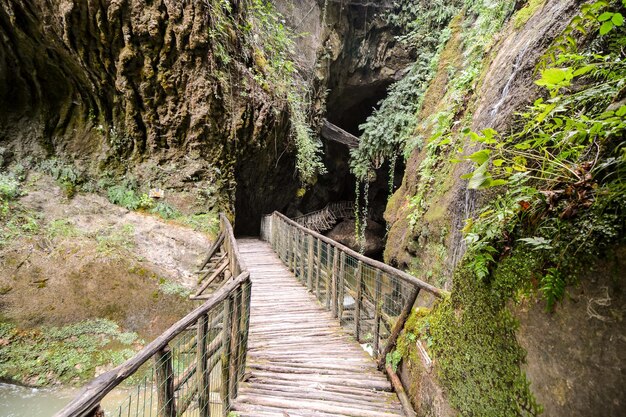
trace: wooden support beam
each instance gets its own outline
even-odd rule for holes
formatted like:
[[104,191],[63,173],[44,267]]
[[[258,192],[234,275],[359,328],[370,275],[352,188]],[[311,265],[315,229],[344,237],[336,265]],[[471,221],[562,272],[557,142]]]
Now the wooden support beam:
[[242,286],[242,298],[243,296],[242,305],[243,309],[242,314],[242,321],[240,334],[242,338],[240,342],[243,355],[239,363],[238,378],[240,382],[245,372],[248,347],[248,340],[250,323],[251,299],[252,283],[249,281]]
[[209,393],[210,384],[209,373],[207,367],[207,345],[208,323],[208,319],[207,315],[202,315],[198,321],[197,336],[198,346],[196,351],[197,355],[196,360],[196,368],[198,376],[197,378],[199,390],[198,395],[198,404],[200,417],[209,417],[210,413],[210,391]]
[[307,236],[303,231],[300,235],[300,245],[301,245],[299,250],[300,254],[300,258],[301,262],[300,267],[300,274],[299,278],[303,284],[306,284],[306,270],[305,249],[307,238],[306,240]]
[[402,405],[404,413],[406,417],[417,417],[417,415],[413,408],[408,396],[405,391],[403,386],[399,378],[396,373],[393,369],[391,365],[386,365],[386,370],[389,377],[396,393]]
[[229,366],[229,389],[228,389],[231,400],[237,397],[238,382],[239,362],[241,351],[240,353],[241,346],[240,341],[239,328],[241,321],[241,311],[242,293],[240,289],[233,294],[233,305],[232,309],[233,313],[231,321],[231,329],[225,328],[224,331],[230,331],[231,333],[230,339],[231,347],[230,349],[231,355]]
[[310,292],[314,291],[313,290],[313,285],[314,263],[314,237],[310,235],[307,236],[308,243],[308,247],[307,270],[307,287]]
[[330,298],[330,306],[333,317],[337,318],[337,283],[339,272],[339,250],[335,247],[333,258],[333,267],[332,276],[330,282],[330,293],[329,291],[330,296],[327,300],[327,308],[328,306],[328,301]]
[[345,145],[351,148],[357,148],[359,145],[359,138],[355,136],[335,125],[324,119],[322,128],[321,135],[328,140],[334,141]]
[[315,239],[316,243],[316,249],[317,253],[315,269],[316,277],[315,288],[316,296],[319,301],[320,298],[320,281],[322,270],[321,272],[322,266],[322,253],[321,249],[322,247],[322,243],[319,239]]
[[420,287],[414,287],[414,288],[409,296],[405,305],[401,313],[397,319],[393,327],[390,335],[379,359],[378,367],[381,371],[383,369],[386,361],[386,355],[392,351],[396,344],[397,339],[399,336],[410,313],[420,291]]
[[224,302],[224,322],[222,334],[223,338],[222,344],[223,350],[221,358],[221,364],[222,368],[221,387],[222,411],[222,417],[227,417],[230,407],[230,373],[231,351],[231,345],[230,340],[231,334],[230,330],[232,323],[233,306],[232,305],[232,297],[228,297]]
[[337,293],[338,295],[337,311],[336,315],[340,323],[340,325],[343,317],[344,306],[345,292],[344,290],[345,288],[346,260],[345,253],[341,251],[340,256],[340,270],[337,283],[338,283]]
[[200,265],[199,270],[203,270],[215,253],[219,248],[225,238],[225,234],[224,233],[220,233],[220,234],[209,250],[208,254],[204,260]]
[[200,296],[210,285],[229,265],[229,261],[226,259],[224,259],[221,264],[206,281],[196,292],[196,293],[190,296],[191,299],[194,299]]

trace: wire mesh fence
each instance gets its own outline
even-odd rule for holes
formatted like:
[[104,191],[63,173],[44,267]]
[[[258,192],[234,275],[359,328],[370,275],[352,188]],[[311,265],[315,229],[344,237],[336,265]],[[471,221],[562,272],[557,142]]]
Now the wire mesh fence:
[[[251,286],[249,274],[239,258],[239,254],[230,223],[222,216],[222,253],[216,250],[215,255],[218,259],[216,266],[226,262],[228,274],[224,277],[225,282],[211,294],[194,298],[205,300],[200,306],[172,326],[125,363],[91,381],[71,403],[58,413],[56,417],[74,416],[149,417],[192,417],[227,416],[230,411],[231,402],[237,395],[238,385],[244,374],[249,331]],[[111,401],[106,397],[115,388],[115,398],[123,395],[123,400]],[[226,280],[230,275],[236,278]]]
[[334,241],[304,227],[278,213],[263,217],[260,237],[270,243],[280,258],[290,269],[299,281],[308,288],[325,308],[331,312],[359,343],[366,344],[371,355],[378,357],[387,353],[389,343],[395,343],[395,338],[404,322],[398,323],[399,319],[405,320],[420,290],[425,289],[439,297],[439,290],[403,272],[365,257]]
[[154,355],[152,359],[129,379],[126,398],[119,406],[112,408],[103,407],[105,416],[126,417],[165,417],[182,416],[186,417],[225,416],[230,409],[230,401],[237,395],[237,383],[241,380],[245,366],[245,360],[249,297],[249,283],[240,286],[233,291],[231,295],[200,316],[195,323],[184,330]]

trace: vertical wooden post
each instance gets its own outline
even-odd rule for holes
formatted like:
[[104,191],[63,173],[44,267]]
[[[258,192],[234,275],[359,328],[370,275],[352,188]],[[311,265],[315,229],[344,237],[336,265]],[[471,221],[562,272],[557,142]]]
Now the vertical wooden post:
[[334,248],[333,263],[333,267],[332,276],[330,282],[330,287],[331,296],[330,294],[331,305],[331,309],[333,317],[337,317],[336,312],[337,314],[337,283],[339,271],[339,251],[337,247]]
[[229,391],[230,383],[229,373],[230,369],[231,346],[230,341],[231,332],[230,332],[232,317],[232,302],[229,296],[224,302],[224,315],[222,333],[223,340],[222,341],[222,354],[221,359],[222,371],[221,386],[222,408],[222,416],[227,417],[230,406],[230,395]]
[[313,284],[314,262],[314,238],[312,235],[308,235],[308,249],[307,270],[308,268],[307,275],[307,287],[310,292],[314,291],[313,290]]
[[207,344],[208,318],[206,314],[200,316],[197,323],[197,329],[196,372],[198,376],[198,401],[200,417],[210,417],[210,382],[209,375],[210,373],[207,367]]
[[299,229],[294,229],[295,233],[294,255],[294,274],[297,279],[299,277],[300,247],[300,233]]
[[315,270],[316,272],[316,281],[315,286],[316,296],[319,301],[320,298],[320,282],[322,271],[321,272],[322,266],[322,243],[321,239],[316,239],[317,245],[317,254]]
[[243,297],[242,304],[243,310],[242,314],[241,337],[241,343],[242,357],[239,364],[238,379],[240,382],[245,372],[247,353],[249,326],[250,316],[251,294],[252,285],[249,279],[242,285]]
[[175,417],[176,415],[174,395],[174,384],[172,360],[172,354],[170,348],[166,346],[155,354],[156,368],[157,397],[158,411],[158,417]]
[[338,295],[337,312],[336,317],[338,317],[340,324],[343,317],[344,307],[344,292],[345,288],[346,260],[345,254],[342,250],[340,257],[340,270],[337,281],[338,285],[337,291]]
[[374,336],[373,349],[375,357],[379,355],[379,340],[380,336],[379,333],[382,308],[382,271],[378,269],[375,278],[375,295],[374,300],[375,306],[374,329]]
[[289,262],[288,261],[290,271],[295,272],[295,258],[294,254],[295,250],[295,229],[288,226],[287,231],[288,240],[287,238],[288,243],[287,248],[287,254]]
[[231,346],[230,350],[231,352],[231,357],[229,367],[229,388],[230,398],[233,399],[237,397],[239,363],[240,355],[240,343],[239,328],[241,317],[241,307],[242,295],[243,297],[241,286],[232,296],[233,300],[231,325],[231,329],[223,329],[231,332],[230,340]]
[[356,288],[355,311],[354,319],[355,321],[355,337],[358,343],[360,341],[360,318],[362,297],[363,285],[363,266],[361,261],[359,259],[356,274]]
[[306,269],[305,248],[307,239],[306,238],[307,235],[303,232],[301,231],[300,235],[301,237],[301,246],[299,251],[300,255],[300,279],[303,284],[307,283],[306,282]]
[[105,415],[104,411],[99,404],[98,404],[90,413],[85,416],[88,417],[105,417]]

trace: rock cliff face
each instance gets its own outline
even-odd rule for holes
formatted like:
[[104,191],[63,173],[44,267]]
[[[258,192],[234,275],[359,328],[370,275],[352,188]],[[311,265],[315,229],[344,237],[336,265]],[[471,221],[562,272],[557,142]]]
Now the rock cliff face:
[[[470,127],[474,132],[490,127],[499,131],[508,126],[515,113],[534,100],[539,93],[539,87],[534,84],[534,70],[538,59],[557,35],[561,33],[577,9],[577,1],[547,1],[544,7],[520,29],[515,29],[512,23],[505,28],[489,52],[491,62],[483,70],[484,74],[477,89],[460,114],[454,115],[455,120],[461,121],[465,115],[470,121],[456,124],[457,133],[462,127]],[[426,196],[427,207],[417,227],[409,227],[409,215],[415,209],[407,203],[424,179],[419,176],[419,168],[428,153],[425,147],[415,151],[410,155],[402,184],[387,208],[385,216],[391,225],[390,242],[387,246],[386,260],[407,267],[429,256],[428,252],[415,251],[418,247],[426,245],[430,242],[437,243],[444,229],[444,243],[448,251],[443,267],[443,283],[451,278],[452,271],[464,253],[464,245],[461,233],[465,220],[472,215],[481,198],[489,198],[467,188],[467,181],[459,178],[468,171],[468,164],[444,163],[450,171],[440,192]],[[419,120],[426,120],[450,105],[446,96],[446,89],[451,78],[446,71],[462,71],[464,66],[460,22],[452,26],[453,32],[439,62],[437,73],[425,95],[423,108],[418,116]],[[469,141],[461,145],[466,148],[472,145]],[[433,131],[436,126],[430,123],[428,130]]]
[[[614,250],[607,250],[606,257],[591,268],[596,272],[580,277],[580,286],[567,289],[565,300],[551,313],[546,312],[545,304],[531,297],[518,304],[511,302],[507,309],[519,324],[512,333],[526,353],[523,367],[533,396],[543,407],[545,416],[579,416],[622,415],[625,405],[615,387],[625,387],[624,372],[613,365],[624,361],[624,327],[622,318],[624,279],[617,271],[623,247]],[[573,0],[548,0],[544,2],[525,2],[517,5],[538,3],[526,22],[508,16],[503,27],[487,46],[484,60],[475,83],[466,89],[472,93],[463,97],[461,106],[455,107],[449,92],[454,88],[455,77],[467,68],[467,38],[462,38],[463,30],[478,23],[458,16],[450,24],[451,34],[440,55],[437,70],[426,91],[418,119],[422,122],[416,135],[431,137],[443,120],[436,117],[454,108],[449,130],[455,137],[464,138],[460,130],[466,127],[476,132],[490,127],[502,133],[511,128],[518,113],[544,93],[534,82],[539,76],[536,70],[539,59],[580,9],[582,2]],[[470,171],[469,164],[451,162],[459,155],[425,145],[411,153],[401,186],[390,200],[385,213],[390,228],[384,259],[452,291],[452,309],[461,323],[469,309],[462,298],[469,290],[455,287],[458,283],[453,277],[466,250],[462,232],[466,219],[476,216],[477,211],[497,195],[496,191],[467,190],[467,181],[459,178]],[[440,383],[441,372],[424,370],[418,357],[409,352],[403,361],[403,375],[420,416],[443,416],[464,415],[449,405],[449,393]],[[469,154],[478,149],[476,144],[467,139],[456,145]],[[476,361],[477,352],[467,352],[468,364]],[[483,285],[476,279],[468,284],[478,288]],[[494,269],[502,268],[501,261],[495,261]],[[490,395],[487,387],[483,386],[482,395]],[[537,277],[523,276],[529,281]],[[516,277],[525,272],[515,271]]]
[[[363,123],[382,99],[386,96],[388,87],[403,76],[411,62],[415,59],[415,49],[407,44],[397,41],[396,37],[403,33],[403,28],[387,21],[387,13],[394,6],[392,1],[372,2],[368,0],[358,0],[350,2],[315,0],[302,1],[276,0],[277,7],[286,17],[287,23],[302,35],[298,42],[301,65],[311,74],[315,88],[313,108],[318,121],[323,117],[345,130],[357,136],[361,133],[359,125]],[[350,154],[346,146],[322,139],[324,146],[324,162],[328,170],[327,174],[319,176],[317,183],[299,200],[294,202],[293,211],[307,212],[323,207],[330,201],[340,201],[354,198],[355,180],[349,169]],[[374,219],[381,222],[388,191],[388,179],[385,172],[370,186],[371,214]],[[397,182],[399,182],[403,166],[399,166]]]
[[[274,172],[274,161],[287,149],[289,119],[286,109],[254,81],[255,65],[250,48],[244,42],[241,31],[248,12],[245,2],[233,1],[230,10],[223,10],[220,2],[119,0],[63,1],[2,0],[0,11],[0,144],[14,154],[40,157],[61,156],[93,171],[133,172],[147,181],[159,179],[158,172],[176,166],[162,182],[171,187],[206,186],[215,178],[214,169],[219,170],[223,208],[232,208],[236,180],[244,184],[252,179],[236,171],[241,165],[236,163],[240,155],[268,151],[263,158],[273,161],[257,167],[268,182],[278,178],[287,188],[272,197],[272,204],[247,211],[251,205],[242,200],[242,217],[259,217],[261,213],[285,204],[295,193],[297,182],[281,170]],[[293,158],[289,149],[280,161],[282,169],[293,172]],[[245,200],[253,186],[241,198]]]

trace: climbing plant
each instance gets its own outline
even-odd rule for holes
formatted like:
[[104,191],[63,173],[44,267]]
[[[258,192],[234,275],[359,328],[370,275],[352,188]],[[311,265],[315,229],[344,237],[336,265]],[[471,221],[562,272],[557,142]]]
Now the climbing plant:
[[351,169],[359,181],[363,181],[367,178],[369,170],[380,168],[384,161],[391,159],[404,149],[405,144],[410,141],[418,122],[416,115],[420,107],[424,92],[436,68],[437,58],[450,34],[447,25],[458,9],[459,1],[450,2],[441,0],[434,1],[421,1],[414,2],[401,2],[386,16],[390,23],[406,28],[406,33],[397,39],[416,51],[418,57],[408,70],[407,75],[390,87],[387,97],[380,102],[379,106],[360,128],[364,131],[359,140],[359,147],[351,152]]
[[307,119],[307,111],[309,107],[308,96],[308,86],[297,70],[297,66],[294,61],[294,39],[298,36],[284,24],[284,19],[268,0],[253,0],[250,7],[251,18],[245,30],[248,35],[247,39],[252,49],[252,55],[256,65],[257,71],[255,78],[260,85],[272,93],[276,100],[284,102],[290,114],[291,132],[295,144],[297,161],[296,166],[301,181],[305,184],[314,182],[317,175],[325,172],[325,168],[321,159],[321,142],[313,134]]
[[[624,210],[626,130],[626,105],[622,96],[626,83],[626,67],[623,47],[626,43],[626,31],[623,26],[622,7],[603,0],[582,6],[580,13],[548,50],[537,67],[538,79],[534,82],[545,89],[547,97],[538,98],[521,116],[516,128],[504,134],[488,129],[478,133],[465,130],[471,140],[481,145],[481,149],[463,158],[475,164],[475,170],[466,176],[470,188],[482,189],[496,187],[504,188],[503,194],[486,207],[478,219],[468,222],[466,239],[473,257],[472,265],[479,279],[487,277],[489,268],[495,261],[493,254],[501,252],[496,242],[502,242],[502,233],[508,233],[507,244],[512,245],[516,236],[519,242],[534,251],[546,251],[540,288],[550,308],[564,295],[563,288],[568,275],[575,275],[578,262],[572,262],[579,254],[596,252],[595,248],[603,241],[619,236],[624,226],[614,216]],[[588,233],[571,236],[565,231],[575,224]]]
[[414,133],[418,123],[417,113],[420,108],[424,93],[437,67],[437,60],[443,46],[450,36],[447,25],[460,6],[458,1],[449,2],[441,0],[434,1],[398,2],[386,17],[388,23],[405,29],[404,34],[398,37],[399,41],[416,50],[417,60],[409,67],[407,75],[390,87],[387,96],[380,102],[379,106],[360,128],[364,131],[359,140],[359,147],[351,151],[350,167],[357,180],[357,196],[361,196],[359,189],[363,188],[362,202],[356,202],[355,217],[355,232],[357,241],[363,251],[365,243],[366,218],[368,211],[367,185],[375,170],[379,169],[385,161],[389,161],[389,194],[393,193],[393,182],[397,157],[409,143],[415,145]]
[[487,190],[488,202],[473,219],[469,219],[464,230],[468,251],[454,273],[454,290],[450,298],[435,307],[432,314],[422,319],[426,337],[432,341],[431,352],[437,361],[437,373],[454,407],[464,416],[531,416],[540,414],[543,408],[535,401],[529,382],[521,368],[526,354],[516,341],[517,323],[507,306],[521,297],[542,296],[548,311],[555,309],[570,283],[609,247],[624,239],[625,179],[624,91],[626,80],[624,48],[626,35],[621,17],[626,7],[625,2],[596,1],[584,5],[540,60],[536,70],[536,82],[542,89],[542,96],[521,113],[508,131],[500,133],[492,129],[475,132],[464,130],[475,150],[461,159],[474,163],[474,169],[466,178],[470,188]]

